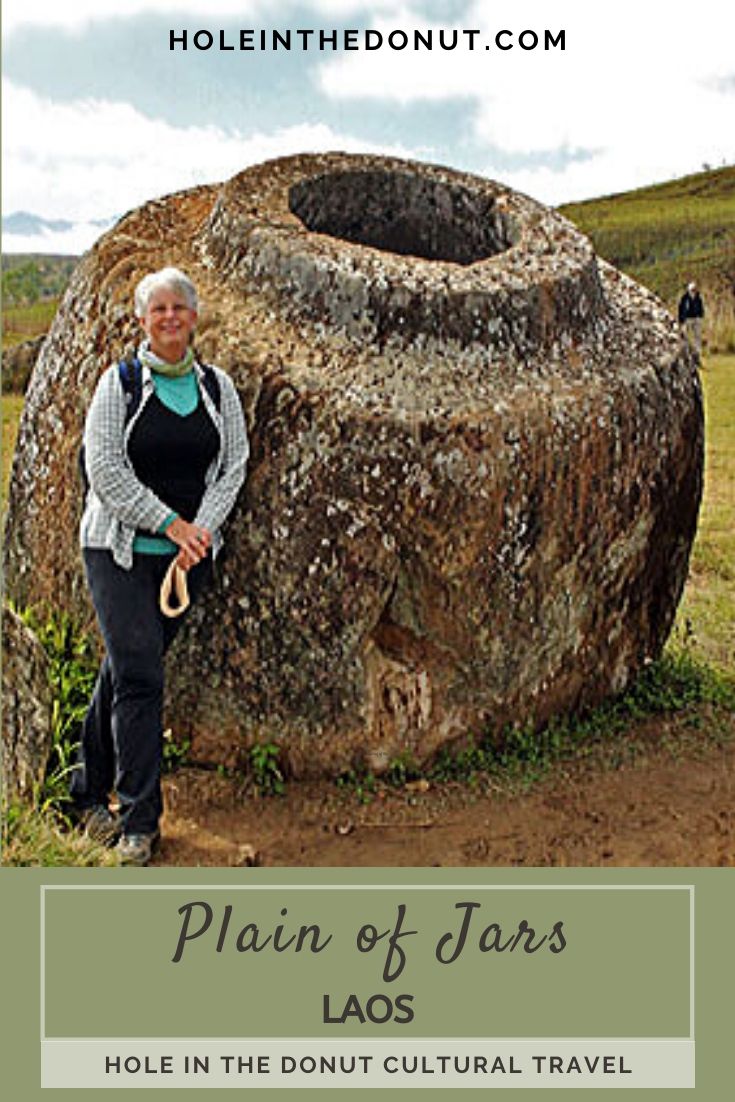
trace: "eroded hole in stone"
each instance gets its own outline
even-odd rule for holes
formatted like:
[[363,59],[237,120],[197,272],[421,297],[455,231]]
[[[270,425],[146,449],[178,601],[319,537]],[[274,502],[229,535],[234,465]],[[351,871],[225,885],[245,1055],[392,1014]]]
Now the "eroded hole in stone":
[[513,244],[517,236],[512,219],[495,207],[494,199],[457,184],[450,185],[423,175],[388,171],[349,171],[327,174],[297,183],[289,190],[289,208],[309,230],[392,253],[468,265],[503,252]]

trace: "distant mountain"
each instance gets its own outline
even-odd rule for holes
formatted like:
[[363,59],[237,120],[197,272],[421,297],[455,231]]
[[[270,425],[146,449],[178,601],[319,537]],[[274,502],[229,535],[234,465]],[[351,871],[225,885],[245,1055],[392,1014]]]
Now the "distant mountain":
[[2,218],[2,232],[17,235],[29,235],[43,233],[44,231],[61,232],[71,229],[73,223],[63,220],[48,220],[27,212],[19,211]]
[[[2,234],[29,236],[47,233],[63,233],[74,229],[78,223],[62,219],[47,219],[35,214],[24,211],[17,211],[2,217]],[[104,219],[92,219],[82,224],[106,229],[117,220],[117,216]]]
[[79,256],[92,246],[99,237],[117,221],[117,217],[76,222],[66,219],[51,219],[26,211],[17,211],[2,217],[2,251],[4,256],[36,253]]

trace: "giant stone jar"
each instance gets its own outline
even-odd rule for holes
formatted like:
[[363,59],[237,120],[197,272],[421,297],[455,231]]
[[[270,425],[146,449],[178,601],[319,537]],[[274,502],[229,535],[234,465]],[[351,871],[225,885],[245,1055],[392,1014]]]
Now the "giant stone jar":
[[17,600],[55,602],[91,620],[76,538],[82,494],[74,471],[84,415],[99,374],[137,338],[131,299],[135,283],[150,270],[174,263],[192,275],[203,301],[197,350],[230,373],[242,396],[252,445],[247,482],[229,526],[215,588],[195,610],[168,660],[167,722],[200,759],[237,765],[254,742],[276,742],[295,775],[334,772],[362,762],[377,770],[402,753],[422,762],[446,743],[582,708],[618,691],[663,647],[684,584],[701,492],[703,435],[700,390],[694,364],[658,299],[595,256],[588,240],[560,215],[492,181],[425,164],[378,157],[334,154],[291,157],[252,167],[221,186],[202,187],[149,203],[124,218],[82,259],[31,378],[14,470],[7,537],[7,588]]

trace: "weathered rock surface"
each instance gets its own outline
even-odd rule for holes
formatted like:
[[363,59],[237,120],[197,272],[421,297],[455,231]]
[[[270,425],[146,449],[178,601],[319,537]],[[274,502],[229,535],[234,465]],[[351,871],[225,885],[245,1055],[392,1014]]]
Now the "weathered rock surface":
[[703,434],[700,390],[694,367],[658,299],[595,257],[588,240],[559,215],[490,181],[423,164],[338,154],[288,158],[252,168],[219,187],[203,187],[149,204],[128,216],[86,256],[74,277],[32,379],[14,473],[7,540],[8,591],[25,601],[62,596],[67,608],[91,615],[74,540],[81,499],[74,467],[85,408],[101,370],[133,340],[132,289],[141,275],[166,263],[179,264],[195,278],[204,304],[197,347],[231,373],[243,396],[253,447],[247,486],[232,522],[217,589],[194,614],[169,663],[169,721],[203,758],[235,762],[251,741],[276,740],[297,773],[341,769],[362,758],[376,768],[402,751],[424,759],[446,742],[514,721],[538,722],[617,692],[663,646],[683,587],[701,492]]
[[45,652],[34,634],[12,610],[4,607],[2,627],[2,685],[3,697],[2,720],[2,790],[6,801],[30,798],[43,779],[51,748],[51,692],[48,676],[48,660]]

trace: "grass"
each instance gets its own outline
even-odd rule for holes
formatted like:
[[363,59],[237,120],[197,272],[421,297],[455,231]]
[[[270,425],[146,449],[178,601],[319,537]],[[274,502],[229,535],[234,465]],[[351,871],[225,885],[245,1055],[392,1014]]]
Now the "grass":
[[25,867],[61,867],[76,866],[87,867],[114,866],[116,862],[111,852],[97,845],[82,835],[70,832],[66,823],[50,811],[44,812],[35,807],[11,806],[5,817],[2,843],[2,864],[6,866]]
[[249,750],[249,763],[253,785],[260,796],[282,796],[285,792],[285,780],[280,761],[280,749],[276,743],[255,743]]
[[686,283],[692,278],[701,284],[705,292],[705,335],[710,351],[735,351],[735,315],[732,298],[732,285],[735,278],[735,166],[729,166],[623,194],[563,206],[559,210],[591,237],[597,253],[653,290],[674,310]]
[[697,535],[692,554],[689,577],[677,621],[680,632],[693,633],[696,653],[722,670],[735,674],[735,356],[718,355],[706,360],[702,377],[705,402],[706,433],[705,488]]
[[52,693],[52,745],[44,782],[36,798],[37,805],[42,812],[62,813],[68,798],[68,789],[80,727],[88,706],[96,680],[98,664],[95,646],[91,638],[78,629],[66,613],[50,612],[41,615],[36,609],[16,610],[44,648],[49,659],[49,677]]
[[7,809],[2,826],[2,864],[17,866],[94,866],[115,864],[109,852],[72,830],[65,811],[69,796],[69,783],[81,720],[85,714],[96,678],[97,664],[95,649],[91,639],[78,630],[66,613],[39,613],[36,609],[17,610],[24,621],[34,632],[50,659],[49,679],[52,691],[52,747],[43,783],[30,804],[23,806],[12,805]]
[[3,308],[2,335],[2,348],[6,349],[24,341],[29,340],[46,333],[55,315],[58,305],[58,299],[35,302],[31,305],[9,306]]
[[5,254],[2,259],[2,291],[3,305],[2,346],[3,350],[21,342],[44,334],[48,329],[57,309],[61,297],[78,262],[76,257],[41,254]]
[[22,395],[16,395],[2,394],[2,495],[3,511],[6,502],[13,457],[20,419],[24,400]]

